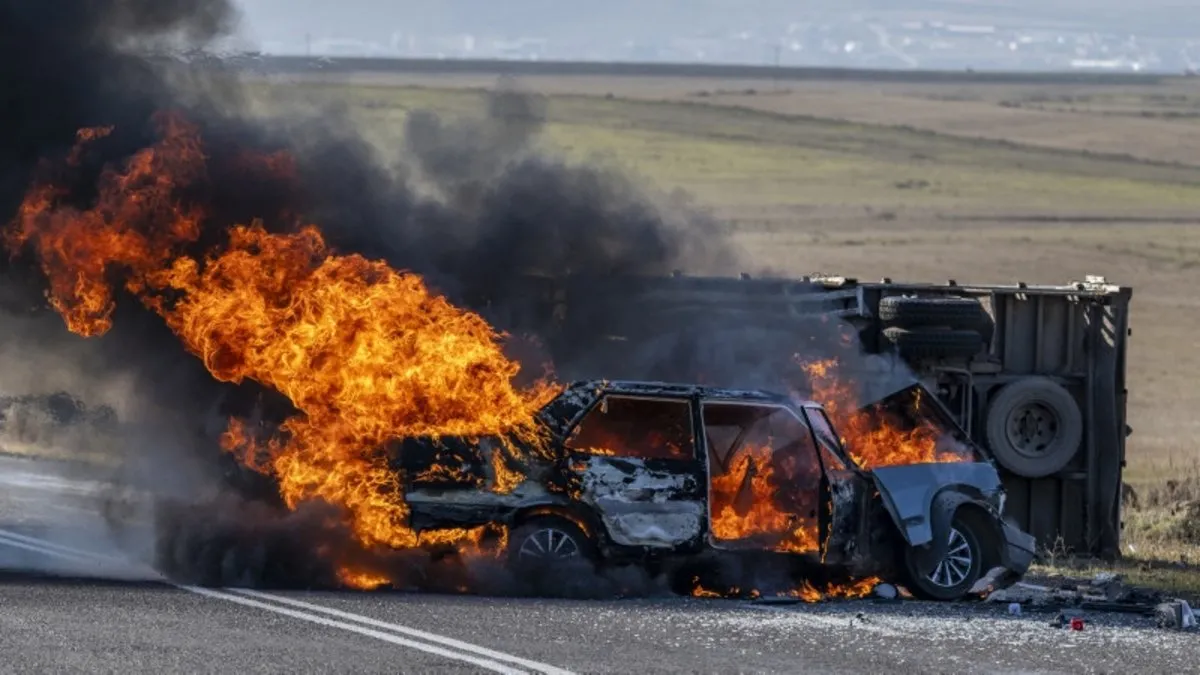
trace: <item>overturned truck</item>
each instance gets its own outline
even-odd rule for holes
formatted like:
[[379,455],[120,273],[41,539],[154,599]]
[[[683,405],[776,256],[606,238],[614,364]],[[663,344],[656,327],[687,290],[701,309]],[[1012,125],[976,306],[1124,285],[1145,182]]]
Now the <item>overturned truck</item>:
[[[993,456],[1008,496],[1005,516],[1035,537],[1040,547],[1108,557],[1119,554],[1121,473],[1125,462],[1126,416],[1125,360],[1130,290],[1094,276],[1064,285],[989,285],[870,282],[824,276],[795,279],[694,277],[677,273],[671,277],[527,277],[529,304],[499,321],[511,331],[535,333],[555,365],[567,364],[568,375],[667,380],[706,374],[673,370],[674,363],[724,364],[734,372],[775,371],[797,352],[829,353],[827,342],[853,337],[857,356],[850,370],[868,404],[906,385],[903,377],[915,378],[934,393],[972,440]],[[487,298],[475,298],[471,304],[486,309]]]

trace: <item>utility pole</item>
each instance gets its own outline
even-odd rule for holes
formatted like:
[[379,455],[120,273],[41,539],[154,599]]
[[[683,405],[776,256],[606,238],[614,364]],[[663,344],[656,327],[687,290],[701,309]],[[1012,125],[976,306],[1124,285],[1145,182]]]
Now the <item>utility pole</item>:
[[311,33],[306,33],[305,37],[306,47],[306,58],[312,58],[312,37]]

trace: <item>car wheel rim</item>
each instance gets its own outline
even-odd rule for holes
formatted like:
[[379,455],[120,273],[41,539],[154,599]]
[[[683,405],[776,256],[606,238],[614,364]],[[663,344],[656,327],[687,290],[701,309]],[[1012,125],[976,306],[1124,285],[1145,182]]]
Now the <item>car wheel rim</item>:
[[532,533],[523,540],[518,551],[519,557],[524,560],[561,560],[575,558],[580,555],[579,547],[572,535],[555,528],[543,528]]
[[973,564],[973,553],[969,543],[965,537],[959,530],[952,528],[949,534],[949,541],[946,554],[927,578],[935,585],[944,588],[953,588],[962,583],[967,579]]
[[1026,457],[1040,457],[1046,453],[1059,436],[1060,422],[1058,415],[1051,407],[1037,403],[1030,403],[1014,410],[1009,417],[1006,431],[1011,446]]

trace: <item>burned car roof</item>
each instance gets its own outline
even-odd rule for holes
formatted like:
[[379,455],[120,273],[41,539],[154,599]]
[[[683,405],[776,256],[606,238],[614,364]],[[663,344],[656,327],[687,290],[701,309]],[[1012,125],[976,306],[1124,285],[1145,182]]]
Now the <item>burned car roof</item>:
[[651,381],[607,380],[591,380],[589,381],[576,381],[569,384],[564,393],[579,391],[586,392],[592,399],[604,393],[655,396],[671,396],[686,397],[697,396],[709,398],[734,399],[758,402],[783,403],[796,402],[785,395],[764,390],[738,389],[696,384]]
[[618,394],[634,396],[697,397],[762,403],[802,405],[810,402],[792,398],[778,393],[761,390],[737,389],[696,384],[647,381],[610,380],[583,380],[570,382],[557,397],[543,408],[541,416],[543,421],[559,432],[564,432],[571,422],[604,394]]

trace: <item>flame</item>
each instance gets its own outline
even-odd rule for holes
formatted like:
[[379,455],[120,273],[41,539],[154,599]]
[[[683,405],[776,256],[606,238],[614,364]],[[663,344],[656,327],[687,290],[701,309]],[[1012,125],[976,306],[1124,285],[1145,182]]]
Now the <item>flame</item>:
[[969,461],[967,450],[961,452],[939,448],[941,433],[930,421],[923,421],[912,429],[904,429],[885,418],[881,421],[879,417],[861,409],[855,383],[838,375],[839,360],[835,359],[801,364],[809,378],[813,399],[823,405],[841,436],[841,441],[853,460],[862,468],[929,463],[948,463]]
[[[101,335],[111,328],[111,314],[115,305],[107,275],[114,267],[126,270],[126,288],[135,295],[145,291],[145,276],[173,261],[175,247],[197,240],[204,211],[194,206],[183,206],[170,197],[178,184],[196,183],[204,177],[204,159],[196,128],[174,115],[160,115],[155,119],[163,138],[155,147],[143,149],[130,158],[123,172],[107,167],[101,174],[97,186],[100,196],[93,207],[80,211],[62,202],[68,196],[65,189],[52,184],[36,185],[25,197],[11,226],[5,231],[5,243],[12,252],[34,240],[42,268],[50,281],[49,302],[64,318],[70,330],[86,337]],[[76,162],[83,146],[110,133],[112,129],[86,129],[78,133],[78,142],[67,162]]]
[[359,590],[374,590],[386,585],[391,581],[388,576],[367,571],[356,570],[350,567],[343,567],[338,570],[337,575],[340,582],[347,587]]
[[702,587],[699,576],[694,576],[692,580],[693,589],[692,594],[693,597],[706,598],[720,598],[724,596],[721,593],[711,590]]
[[[814,603],[834,599],[855,599],[867,596],[883,581],[881,578],[872,576],[841,584],[832,582],[824,584],[819,587],[806,580],[793,588],[773,593],[774,597],[794,598],[807,603]],[[701,598],[759,598],[764,594],[756,588],[743,591],[740,587],[735,586],[719,591],[704,587],[699,577],[695,576],[692,580],[691,596]]]
[[421,482],[479,486],[481,479],[478,475],[470,473],[461,466],[456,466],[446,463],[435,463],[425,470],[415,475],[413,480]]
[[820,588],[806,581],[796,588],[787,591],[781,595],[800,599],[805,602],[812,603],[832,599],[852,599],[864,597],[872,592],[883,580],[877,577],[869,577],[844,584],[829,583]]
[[[418,436],[493,436],[540,443],[534,413],[557,392],[546,381],[521,391],[512,383],[520,367],[501,353],[502,337],[478,315],[458,308],[429,290],[420,277],[356,255],[338,255],[330,251],[315,225],[282,234],[268,232],[261,222],[227,227],[227,243],[194,257],[185,250],[198,241],[207,210],[181,197],[207,173],[199,129],[176,114],[156,117],[161,140],[133,155],[123,166],[103,169],[93,204],[81,209],[68,203],[66,191],[49,182],[32,187],[4,236],[10,251],[31,248],[49,280],[48,298],[72,331],[84,336],[99,336],[111,329],[115,290],[109,281],[119,272],[124,288],[156,312],[218,380],[237,383],[249,378],[285,394],[298,410],[271,439],[258,439],[236,420],[222,437],[222,445],[251,467],[275,476],[287,507],[318,499],[343,508],[355,538],[362,546],[399,548],[451,544],[477,551],[495,526],[415,532],[410,526],[401,481],[380,449],[392,438]],[[524,477],[498,459],[492,463],[494,489],[505,493]],[[357,588],[383,584],[381,573],[343,570],[342,582]],[[275,155],[244,163],[246,170],[286,171],[290,163]],[[112,130],[82,130],[73,158],[88,144]]]
[[818,551],[817,523],[812,519],[799,517],[797,509],[784,509],[780,504],[782,495],[786,494],[795,497],[811,496],[790,488],[776,473],[775,453],[769,445],[760,447],[744,445],[733,455],[729,470],[712,476],[710,496],[711,530],[715,539],[729,541],[766,538],[778,540],[771,545],[776,551],[802,553]]

